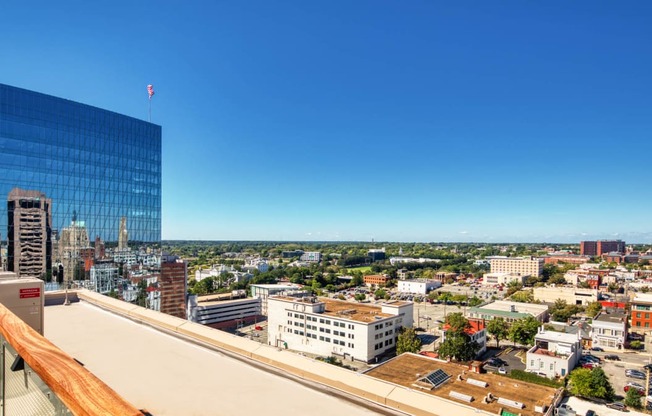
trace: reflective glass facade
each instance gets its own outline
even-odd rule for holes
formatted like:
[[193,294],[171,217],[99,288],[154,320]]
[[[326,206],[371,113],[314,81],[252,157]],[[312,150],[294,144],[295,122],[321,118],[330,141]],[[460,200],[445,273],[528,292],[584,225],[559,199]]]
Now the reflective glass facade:
[[13,188],[41,191],[52,201],[52,230],[58,232],[69,226],[75,213],[77,221],[84,221],[91,241],[97,236],[108,242],[117,242],[121,216],[126,216],[129,242],[160,242],[161,234],[161,127],[144,121],[72,101],[0,84],[0,202],[0,229],[4,241],[7,231],[7,197]]

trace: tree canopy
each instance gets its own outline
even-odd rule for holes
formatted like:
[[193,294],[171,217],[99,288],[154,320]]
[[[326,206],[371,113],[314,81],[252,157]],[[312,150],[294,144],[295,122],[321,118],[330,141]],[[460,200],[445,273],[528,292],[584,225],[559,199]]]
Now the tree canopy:
[[537,334],[540,324],[538,320],[532,316],[526,316],[528,317],[513,322],[509,330],[509,339],[516,343],[524,345],[533,345],[535,335]]
[[396,347],[396,351],[397,355],[407,352],[418,353],[420,350],[422,343],[420,339],[416,334],[414,328],[407,328],[403,327],[398,336]]
[[571,393],[578,396],[598,398],[610,400],[614,397],[614,390],[602,368],[597,367],[592,369],[582,368],[578,368],[572,371],[570,374],[569,384]]
[[472,341],[470,335],[465,332],[470,328],[469,321],[460,313],[451,313],[446,318],[446,324],[450,327],[446,330],[445,339],[438,350],[440,357],[454,359],[461,361],[466,361],[475,358],[479,346],[476,341]]
[[487,332],[493,336],[496,341],[496,346],[499,347],[499,341],[506,339],[509,334],[509,326],[505,320],[501,317],[497,317],[489,321],[487,325]]

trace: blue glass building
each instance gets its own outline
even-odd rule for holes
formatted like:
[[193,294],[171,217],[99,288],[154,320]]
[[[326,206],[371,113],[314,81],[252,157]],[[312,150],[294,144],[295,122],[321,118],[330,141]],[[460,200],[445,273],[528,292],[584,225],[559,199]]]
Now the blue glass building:
[[76,214],[76,221],[84,221],[91,241],[97,236],[108,242],[117,242],[121,216],[127,217],[129,240],[133,242],[161,242],[161,127],[148,122],[72,101],[6,85],[0,84],[0,198],[6,202],[0,204],[0,231],[4,240],[7,232],[7,196],[14,187],[39,191],[52,201],[52,230],[56,233],[69,225]]

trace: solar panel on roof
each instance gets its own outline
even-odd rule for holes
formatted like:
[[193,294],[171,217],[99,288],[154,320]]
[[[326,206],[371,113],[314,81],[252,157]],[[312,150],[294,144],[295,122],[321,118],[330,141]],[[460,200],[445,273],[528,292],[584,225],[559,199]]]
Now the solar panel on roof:
[[421,381],[427,382],[433,385],[434,388],[438,387],[448,380],[451,376],[446,373],[442,370],[438,369],[424,377]]

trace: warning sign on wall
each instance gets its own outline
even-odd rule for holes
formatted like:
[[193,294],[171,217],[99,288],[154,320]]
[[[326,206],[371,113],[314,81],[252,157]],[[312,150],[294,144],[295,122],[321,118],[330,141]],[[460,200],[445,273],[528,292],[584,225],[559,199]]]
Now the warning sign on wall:
[[19,289],[19,296],[21,299],[26,298],[31,298],[40,297],[40,288],[36,287],[37,288],[29,288]]

